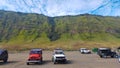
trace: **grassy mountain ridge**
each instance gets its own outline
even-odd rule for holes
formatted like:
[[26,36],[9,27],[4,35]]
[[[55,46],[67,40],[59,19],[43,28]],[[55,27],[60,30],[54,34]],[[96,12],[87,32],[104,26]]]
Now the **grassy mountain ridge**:
[[[93,44],[89,42],[93,42],[95,44],[100,43],[100,45],[104,45],[104,42],[107,47],[106,43],[109,44],[114,43],[111,45],[119,45],[120,37],[120,17],[101,16],[95,15],[85,14],[73,16],[69,16],[53,17],[49,17],[42,15],[31,13],[27,14],[27,13],[14,12],[6,11],[0,11],[0,41],[1,45],[12,46],[18,46],[18,43],[21,47],[21,45],[25,45],[27,48],[27,46],[32,47],[33,45],[37,47],[41,47],[46,48],[44,47],[50,48],[48,47],[53,48],[56,46],[60,47],[62,45],[66,48],[74,48],[74,46],[74,45],[78,45],[76,46],[75,47],[79,47],[82,45],[91,45]],[[90,44],[83,43],[87,41]],[[95,46],[97,46],[96,44]]]

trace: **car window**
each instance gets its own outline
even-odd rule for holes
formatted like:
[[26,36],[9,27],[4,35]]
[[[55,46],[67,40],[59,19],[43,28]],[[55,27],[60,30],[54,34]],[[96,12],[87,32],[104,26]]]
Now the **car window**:
[[62,52],[55,52],[55,54],[65,54]]
[[2,54],[2,51],[0,51],[0,54]]
[[40,51],[31,51],[30,54],[42,54],[42,52]]
[[106,52],[110,52],[110,50],[101,50],[102,53]]

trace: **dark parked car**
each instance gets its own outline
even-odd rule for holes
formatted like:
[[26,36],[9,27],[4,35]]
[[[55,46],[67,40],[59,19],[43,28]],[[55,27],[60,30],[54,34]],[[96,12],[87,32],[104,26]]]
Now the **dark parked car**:
[[0,60],[3,60],[3,62],[7,62],[8,58],[8,51],[3,49],[0,49]]
[[28,66],[29,64],[30,63],[42,63],[43,60],[42,55],[42,49],[32,49],[30,52],[29,57],[27,63]]
[[116,55],[116,52],[112,52],[110,48],[99,48],[97,54],[102,58],[111,57],[112,58],[116,57],[117,53]]

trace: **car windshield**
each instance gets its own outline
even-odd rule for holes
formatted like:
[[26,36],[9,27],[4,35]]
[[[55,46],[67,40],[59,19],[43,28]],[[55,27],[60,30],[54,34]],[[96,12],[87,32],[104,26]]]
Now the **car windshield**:
[[30,54],[42,54],[42,52],[40,51],[31,51]]
[[0,51],[0,54],[2,54],[2,51]]
[[85,49],[83,50],[87,50],[89,49]]
[[83,50],[87,50],[85,47],[84,49],[80,49]]
[[65,54],[62,52],[57,52],[56,50],[55,54]]
[[0,54],[2,54],[3,50],[0,50]]
[[101,50],[102,53],[110,52],[110,50]]

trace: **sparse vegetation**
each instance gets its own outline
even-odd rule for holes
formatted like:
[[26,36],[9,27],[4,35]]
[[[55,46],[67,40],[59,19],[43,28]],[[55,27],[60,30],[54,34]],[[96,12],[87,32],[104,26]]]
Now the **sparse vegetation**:
[[80,48],[81,47],[93,48],[94,47],[117,47],[120,45],[119,40],[120,42],[120,17],[101,16],[85,14],[81,15],[74,16],[70,16],[52,17],[48,17],[43,15],[35,14],[29,14],[16,12],[0,11],[0,47],[9,49],[10,50],[26,50],[28,49],[35,48],[52,49],[58,47],[60,47],[67,50],[75,50]]

